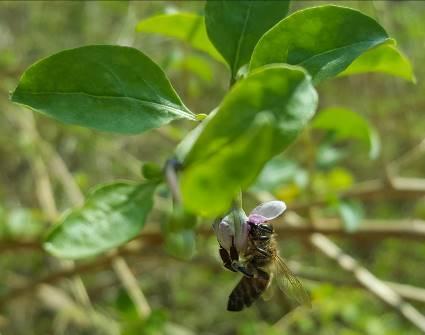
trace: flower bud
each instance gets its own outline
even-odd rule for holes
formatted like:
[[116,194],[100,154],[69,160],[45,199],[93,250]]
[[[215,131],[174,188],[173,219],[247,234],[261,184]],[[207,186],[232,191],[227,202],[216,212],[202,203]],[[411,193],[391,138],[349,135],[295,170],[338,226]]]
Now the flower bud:
[[220,221],[216,221],[213,225],[213,228],[216,234],[219,244],[225,249],[229,252],[233,241],[236,249],[238,253],[242,253],[246,250],[248,239],[248,230],[247,217],[245,213],[242,209],[234,209],[226,216]]

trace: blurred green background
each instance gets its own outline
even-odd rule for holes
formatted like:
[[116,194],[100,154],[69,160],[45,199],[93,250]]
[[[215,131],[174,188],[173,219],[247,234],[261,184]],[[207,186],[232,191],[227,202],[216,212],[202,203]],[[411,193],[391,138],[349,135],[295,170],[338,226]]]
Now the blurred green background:
[[[57,215],[71,206],[72,189],[59,181],[68,168],[83,193],[96,184],[117,179],[141,179],[141,162],[152,161],[162,164],[192,126],[183,120],[139,136],[121,136],[65,125],[11,104],[7,99],[25,69],[35,61],[61,50],[89,44],[116,44],[133,46],[143,51],[163,67],[188,107],[197,113],[207,113],[217,105],[227,90],[228,76],[225,66],[180,42],[158,35],[135,32],[135,26],[141,20],[154,15],[179,11],[203,12],[204,1],[1,1],[0,9],[0,335],[62,334],[239,334],[344,334],[421,334],[395,310],[387,306],[369,292],[358,287],[354,278],[306,243],[306,236],[280,236],[281,254],[293,265],[312,297],[313,309],[299,308],[292,312],[283,295],[278,293],[269,301],[260,301],[250,309],[237,314],[226,311],[227,298],[238,279],[236,275],[222,269],[217,254],[217,244],[213,236],[198,235],[194,257],[188,257],[193,251],[183,236],[181,240],[147,244],[126,257],[152,310],[148,318],[141,320],[127,292],[108,265],[80,273],[85,290],[69,277],[43,284],[2,304],[2,298],[12,291],[60,270],[65,265],[39,249],[39,241]],[[346,230],[362,229],[362,218],[379,220],[388,228],[401,220],[425,220],[425,197],[387,199],[382,197],[348,203],[345,214],[337,200],[339,193],[363,181],[399,176],[412,178],[423,183],[425,164],[424,154],[425,62],[425,1],[292,1],[291,11],[320,4],[333,3],[356,8],[377,19],[397,41],[399,47],[413,63],[417,84],[379,73],[336,78],[319,87],[320,109],[338,106],[353,110],[369,121],[379,135],[381,151],[377,159],[370,159],[367,145],[357,140],[339,140],[328,133],[310,129],[283,155],[272,162],[253,189],[258,192],[266,190],[293,206],[312,199],[312,195],[328,200],[325,205],[314,209],[314,215],[323,219],[342,217]],[[425,245],[421,239],[408,240],[376,236],[358,238],[347,233],[334,240],[379,278],[416,287],[425,287]],[[160,193],[155,212],[150,217],[149,226],[155,228],[167,221],[167,202]],[[423,289],[410,303],[425,314],[425,295]],[[251,207],[256,204],[248,198],[247,205]]]

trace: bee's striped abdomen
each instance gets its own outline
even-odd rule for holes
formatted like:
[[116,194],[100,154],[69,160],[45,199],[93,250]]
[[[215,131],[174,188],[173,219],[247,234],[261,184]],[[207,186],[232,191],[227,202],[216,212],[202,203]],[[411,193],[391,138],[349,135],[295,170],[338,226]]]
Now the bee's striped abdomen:
[[258,276],[252,278],[244,276],[230,294],[228,302],[227,311],[241,311],[245,306],[248,307],[256,300],[260,297],[260,295],[264,292],[268,285],[270,278],[269,274],[263,271],[259,270]]

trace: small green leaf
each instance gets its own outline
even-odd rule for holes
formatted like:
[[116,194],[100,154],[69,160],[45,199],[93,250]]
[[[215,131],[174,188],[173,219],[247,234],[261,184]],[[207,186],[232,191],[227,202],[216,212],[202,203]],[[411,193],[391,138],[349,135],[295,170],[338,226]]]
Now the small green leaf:
[[214,45],[230,66],[233,78],[235,78],[238,71],[242,66],[248,63],[255,45],[264,33],[286,16],[289,8],[289,1],[230,1],[207,1],[205,12],[205,19],[207,32],[210,39]]
[[181,206],[175,206],[167,221],[163,224],[162,229],[165,233],[174,232],[178,232],[187,229],[194,229],[197,224],[197,217],[191,213],[187,212],[185,208]]
[[376,72],[384,73],[399,77],[411,82],[415,83],[416,81],[411,63],[405,55],[395,47],[393,39],[390,42],[380,45],[369,50],[360,56],[344,71],[339,75],[344,76],[363,73]]
[[194,231],[186,229],[178,232],[170,232],[165,235],[165,248],[166,252],[175,257],[179,259],[185,260],[189,260],[195,255],[196,251],[196,236]]
[[165,249],[167,252],[175,257],[186,260],[191,258],[195,254],[196,248],[196,238],[194,229],[197,223],[197,217],[192,214],[187,212],[182,206],[176,206],[167,221],[162,226],[162,231],[165,236]]
[[196,116],[197,121],[202,121],[209,115],[202,113],[198,114]]
[[334,166],[349,154],[348,151],[343,150],[343,148],[339,148],[335,146],[335,142],[332,138],[332,136],[328,137],[330,138],[325,138],[319,145],[316,152],[316,163],[318,168],[326,170]]
[[195,116],[184,105],[174,90],[161,68],[145,55],[136,49],[126,47],[102,45],[104,46],[88,46],[63,51],[37,62],[26,70],[11,97],[12,101],[69,124],[75,124],[100,130],[127,134],[140,133],[149,129],[158,127],[175,119],[185,118],[195,120]]
[[339,213],[341,217],[345,230],[352,232],[356,230],[359,226],[364,216],[363,208],[361,203],[357,201],[341,201],[338,206]]
[[384,29],[373,19],[356,10],[332,5],[327,5],[318,7],[309,8],[294,13],[281,21],[266,33],[257,44],[253,53],[250,65],[251,70],[266,64],[277,63],[285,63],[302,66],[308,70],[313,77],[314,82],[317,83],[324,79],[335,76],[344,70],[358,57],[366,51],[389,40],[388,36]]
[[306,173],[295,161],[284,159],[281,157],[276,157],[268,162],[263,169],[257,179],[255,183],[252,187],[253,191],[270,191],[272,192],[278,188],[284,183],[287,183],[293,181],[299,173]]
[[313,87],[309,76],[300,68],[280,64],[265,67],[255,71],[246,78],[237,83],[227,95],[217,110],[212,113],[191,135],[190,140],[184,140],[185,145],[179,146],[178,152],[183,159],[184,169],[181,180],[182,193],[185,206],[190,210],[208,216],[213,216],[227,211],[230,202],[241,187],[245,188],[253,182],[267,160],[286,148],[296,137],[313,115],[317,104],[317,94]]
[[172,37],[188,43],[194,48],[202,51],[208,54],[218,61],[225,62],[220,55],[208,39],[205,26],[204,17],[191,13],[173,13],[150,17],[139,22],[136,27],[136,31],[141,32],[158,34],[169,37]]
[[316,129],[324,129],[332,132],[336,140],[357,139],[369,148],[369,157],[374,159],[379,155],[380,147],[380,143],[378,135],[374,128],[359,114],[345,108],[340,108],[336,107],[334,108],[329,108],[320,112],[313,121],[312,127]]
[[147,180],[158,181],[158,182],[163,180],[164,176],[163,168],[157,164],[153,162],[147,162],[142,165],[142,166],[141,170],[143,177],[147,179]]
[[200,57],[196,55],[186,55],[182,54],[181,57],[171,64],[170,70],[184,70],[194,74],[205,82],[207,83],[211,83],[213,76],[213,71],[210,63],[204,57]]
[[75,209],[68,213],[50,232],[46,238],[44,246],[47,251],[58,257],[72,259],[78,259],[93,256],[123,244],[139,234],[153,205],[153,194],[156,187],[155,183],[139,184],[124,182],[117,182],[112,184],[102,186],[96,189],[89,194],[82,208]]

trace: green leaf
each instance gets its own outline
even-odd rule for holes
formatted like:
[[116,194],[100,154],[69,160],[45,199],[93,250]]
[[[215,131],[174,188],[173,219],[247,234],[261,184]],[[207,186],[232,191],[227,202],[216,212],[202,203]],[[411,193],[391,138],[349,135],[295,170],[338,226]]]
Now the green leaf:
[[416,82],[411,63],[405,55],[395,47],[393,39],[388,43],[382,44],[367,51],[359,57],[344,71],[339,75],[344,76],[363,73],[376,72],[384,73],[399,77],[412,82]]
[[141,32],[158,34],[169,37],[172,37],[188,43],[194,48],[202,51],[208,54],[220,62],[224,62],[223,59],[208,39],[205,26],[204,17],[191,13],[174,13],[168,14],[154,16],[146,19],[139,22],[136,27],[136,31]]
[[213,78],[213,71],[210,63],[204,57],[186,55],[182,54],[180,58],[170,64],[170,70],[181,70],[183,69],[194,74],[205,82],[210,83]]
[[195,255],[196,251],[196,233],[192,230],[185,229],[178,232],[170,232],[165,235],[165,240],[164,247],[167,253],[179,259],[185,260],[189,260]]
[[304,172],[300,166],[294,161],[282,158],[283,157],[276,157],[269,161],[265,166],[258,177],[255,183],[252,187],[253,191],[259,192],[260,191],[274,191],[284,183],[292,182],[300,172]]
[[193,134],[189,151],[187,143],[181,149],[184,159],[184,169],[181,180],[182,193],[185,205],[189,210],[208,216],[213,216],[226,211],[231,201],[241,187],[245,188],[253,182],[267,161],[294,141],[296,137],[313,115],[317,104],[317,95],[313,87],[309,76],[300,68],[280,64],[260,68],[235,85],[212,116],[207,118]]
[[344,150],[343,148],[339,148],[335,146],[335,142],[330,135],[330,138],[325,138],[325,140],[321,142],[316,152],[316,163],[318,168],[326,170],[334,166],[349,154],[348,151]]
[[356,10],[332,5],[327,5],[318,7],[309,8],[294,13],[281,21],[271,29],[263,36],[254,49],[250,65],[251,70],[266,64],[277,63],[285,63],[302,66],[308,70],[313,77],[314,82],[317,83],[324,79],[332,77],[343,71],[358,57],[366,51],[389,40],[388,36],[384,29],[373,19]]
[[145,55],[136,49],[127,47],[102,45],[104,46],[88,46],[63,51],[37,62],[26,70],[11,97],[12,101],[20,104],[69,124],[75,124],[100,130],[128,134],[139,133],[165,124],[175,119],[185,118],[195,120],[195,115],[186,108],[174,90],[161,68]]
[[253,50],[256,44],[263,34],[279,21],[286,16],[289,8],[289,1],[243,1],[207,1],[205,12],[205,22],[208,35],[213,44],[225,59],[231,68],[232,78],[235,78],[238,71],[241,67],[249,62]]
[[112,184],[104,185],[97,188],[89,194],[82,208],[75,209],[68,213],[50,232],[46,238],[44,246],[47,251],[58,257],[72,259],[78,259],[93,256],[121,245],[138,235],[143,227],[146,219],[153,205],[153,194],[156,187],[156,183],[138,184],[127,182],[117,182]]
[[338,205],[338,210],[342,220],[344,227],[347,231],[352,232],[356,230],[361,223],[362,218],[363,220],[364,214],[363,207],[361,203],[357,201],[341,201]]
[[335,108],[329,108],[322,111],[313,119],[312,127],[316,129],[324,129],[333,132],[334,138],[337,140],[356,139],[360,140],[363,144],[369,148],[369,157],[373,159],[379,155],[380,147],[380,142],[376,131],[368,122],[368,121],[359,114],[345,108],[333,107]]
[[141,172],[144,178],[148,180],[161,182],[164,178],[164,172],[162,167],[157,164],[153,162],[147,162],[143,164],[141,168]]
[[[182,174],[181,185],[184,205],[192,212],[206,216],[215,216],[223,213],[227,211],[232,200],[240,188],[245,188],[253,182],[263,166],[270,156],[269,149],[272,144],[272,134],[273,130],[272,125],[273,121],[267,113],[265,112],[259,114],[251,126],[242,134],[229,145],[222,148],[209,158],[204,161],[197,164],[189,165]],[[253,146],[264,148],[256,154],[251,153]]]
[[165,242],[164,247],[167,252],[175,257],[186,260],[190,259],[195,254],[196,248],[196,237],[194,229],[197,223],[197,217],[192,214],[187,212],[182,206],[175,206],[170,216],[166,222],[162,223],[162,232],[165,236]]

